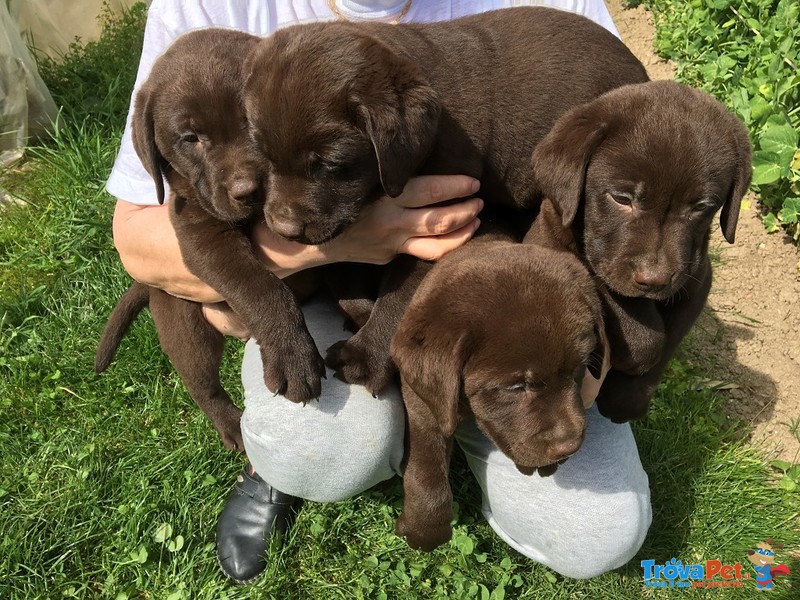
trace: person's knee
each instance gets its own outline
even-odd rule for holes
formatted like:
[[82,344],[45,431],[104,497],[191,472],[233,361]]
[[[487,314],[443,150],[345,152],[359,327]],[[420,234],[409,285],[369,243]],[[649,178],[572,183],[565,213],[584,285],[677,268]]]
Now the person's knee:
[[[262,405],[260,411],[250,404],[243,414],[241,424],[246,453],[257,472],[274,487],[288,494],[319,502],[334,502],[349,498],[392,476],[398,471],[403,451],[403,423],[402,404],[385,399],[369,398],[373,403],[368,415],[326,413],[321,407],[310,405],[304,407],[289,404],[284,398],[275,397],[268,410]],[[287,406],[274,406],[284,402]]]
[[[314,501],[331,502],[346,499],[394,475],[399,469],[403,451],[404,411],[399,392],[394,386],[375,399],[361,386],[349,385],[335,378],[330,370],[322,384],[321,397],[302,407],[274,394],[264,386],[260,351],[252,339],[245,348],[242,370],[242,381],[245,392],[245,409],[241,422],[243,439],[249,460],[261,477],[282,492]],[[306,323],[319,348],[323,349],[346,336],[342,327],[342,318],[333,304],[315,299],[303,307]]]
[[644,498],[629,493],[626,498],[608,502],[607,507],[597,507],[593,514],[587,515],[587,523],[581,524],[566,533],[569,547],[566,554],[569,558],[551,566],[556,571],[565,576],[584,579],[597,576],[627,564],[640,549],[644,541],[651,522],[651,508],[648,496]]
[[497,534],[523,555],[548,566],[560,574],[574,578],[590,578],[619,567],[631,560],[643,543],[651,521],[649,481],[640,461],[630,426],[614,424],[600,416],[594,406],[588,414],[586,439],[581,449],[550,477],[522,476],[512,462],[478,432],[462,428],[459,441],[484,492],[484,513]]
[[[595,497],[580,507],[573,506],[562,515],[550,515],[548,528],[525,527],[525,518],[501,523],[495,517],[495,528],[514,547],[528,558],[544,564],[563,576],[581,579],[591,578],[620,567],[630,561],[642,546],[652,519],[649,492],[642,491]],[[536,512],[537,506],[530,509]]]

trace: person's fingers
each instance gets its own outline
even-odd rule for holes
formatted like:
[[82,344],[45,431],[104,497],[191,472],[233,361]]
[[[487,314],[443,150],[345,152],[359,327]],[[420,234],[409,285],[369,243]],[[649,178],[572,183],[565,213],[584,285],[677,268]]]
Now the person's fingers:
[[443,201],[466,197],[476,193],[481,185],[477,179],[463,175],[435,175],[433,176],[418,176],[409,180],[400,196],[392,200],[396,205],[408,208],[415,208],[438,203]]
[[216,303],[214,304],[203,304],[202,309],[202,313],[205,319],[218,331],[226,336],[236,337],[242,340],[247,340],[251,335],[247,327],[243,324],[235,313],[224,303]]
[[397,225],[399,230],[407,232],[409,236],[441,236],[459,230],[473,221],[483,208],[483,201],[477,197],[456,204],[438,207],[409,209],[404,209],[397,217]]
[[399,198],[392,198],[385,196],[365,207],[357,221],[325,245],[324,253],[329,262],[349,261],[382,264],[389,262],[397,253],[407,253],[426,259],[436,259],[448,251],[464,243],[477,229],[476,217],[483,207],[483,201],[475,197],[443,206],[429,206],[429,204],[461,198],[474,194],[479,189],[479,182],[471,177],[459,175],[442,176],[424,176],[412,178]]
[[442,257],[446,253],[459,247],[468,241],[473,235],[480,225],[480,220],[476,218],[463,227],[444,235],[428,237],[413,237],[406,240],[402,245],[398,252],[412,255],[423,260],[437,260]]

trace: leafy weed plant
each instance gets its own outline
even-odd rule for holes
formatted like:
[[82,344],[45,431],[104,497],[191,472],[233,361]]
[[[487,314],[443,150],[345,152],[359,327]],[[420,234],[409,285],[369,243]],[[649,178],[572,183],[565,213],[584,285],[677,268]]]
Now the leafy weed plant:
[[[403,498],[399,482],[332,505],[305,503],[282,546],[273,548],[266,574],[250,587],[232,587],[216,566],[214,543],[215,521],[243,458],[225,451],[207,420],[195,407],[159,349],[151,320],[144,315],[134,324],[109,371],[98,378],[92,372],[93,353],[106,316],[129,281],[113,249],[110,230],[113,201],[102,189],[121,134],[128,89],[117,88],[111,99],[83,81],[123,76],[115,59],[106,64],[97,57],[138,53],[143,13],[134,11],[116,21],[94,49],[65,60],[65,75],[55,65],[47,78],[76,77],[75,86],[102,97],[106,106],[83,110],[80,97],[71,98],[60,132],[49,142],[30,151],[25,165],[1,176],[0,184],[25,202],[0,212],[0,598],[14,600],[55,598],[272,599],[425,599],[582,598],[625,599],[670,594],[670,590],[644,590],[639,560],[698,562],[711,559],[746,565],[746,550],[770,536],[791,549],[800,548],[797,520],[800,503],[797,492],[776,484],[774,473],[741,438],[739,427],[722,419],[717,394],[694,384],[697,366],[682,358],[673,362],[647,419],[633,427],[649,478],[654,513],[652,526],[641,552],[618,571],[587,581],[565,579],[515,553],[493,533],[480,514],[481,492],[457,453],[452,476],[456,507],[453,541],[429,554],[412,551],[392,531]],[[240,347],[229,348],[223,371],[225,387],[237,391]],[[750,598],[753,584],[749,587],[724,591],[727,598]],[[785,598],[794,582],[781,581],[772,596]],[[693,597],[719,598],[720,590],[696,590]],[[93,66],[84,70],[79,56],[89,56]]]

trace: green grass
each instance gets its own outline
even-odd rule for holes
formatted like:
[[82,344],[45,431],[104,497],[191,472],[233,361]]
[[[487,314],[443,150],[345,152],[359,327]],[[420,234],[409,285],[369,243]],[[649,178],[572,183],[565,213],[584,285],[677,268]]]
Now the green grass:
[[[694,385],[706,366],[690,353],[673,363],[647,420],[635,425],[635,431],[653,494],[654,522],[643,549],[627,567],[589,581],[568,580],[508,549],[480,518],[480,491],[458,457],[453,476],[458,518],[453,542],[428,555],[411,550],[391,532],[403,498],[399,484],[332,505],[306,504],[282,548],[276,549],[266,575],[253,586],[240,588],[229,585],[215,564],[214,527],[224,498],[243,459],[224,450],[211,426],[189,398],[160,351],[149,317],[141,317],[126,338],[113,366],[100,378],[92,375],[93,350],[107,315],[128,281],[113,248],[110,229],[113,201],[102,191],[121,133],[129,89],[118,86],[109,96],[84,81],[121,81],[135,67],[142,12],[115,22],[101,43],[68,56],[63,72],[54,66],[48,77],[64,77],[57,101],[70,103],[59,135],[31,151],[23,165],[1,176],[0,185],[26,202],[0,211],[0,598],[265,598],[290,599],[379,598],[652,598],[670,591],[643,589],[640,559],[698,561],[716,558],[728,563],[746,560],[746,550],[770,536],[787,546],[778,556],[793,569],[792,581],[780,580],[771,597],[788,599],[790,584],[800,588],[800,563],[788,553],[800,548],[800,496],[776,485],[779,477],[743,439],[741,427],[725,420],[715,392]],[[237,366],[240,349],[231,343],[223,375],[228,390],[239,390]],[[692,597],[752,598],[752,581],[746,589],[696,591]],[[75,88],[102,98],[103,107],[83,103]],[[117,57],[126,56],[125,75]]]

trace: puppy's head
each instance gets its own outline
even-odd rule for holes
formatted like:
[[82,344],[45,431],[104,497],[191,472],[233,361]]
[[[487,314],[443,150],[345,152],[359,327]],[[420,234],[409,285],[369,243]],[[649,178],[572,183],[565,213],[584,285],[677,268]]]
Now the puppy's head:
[[445,438],[453,435],[460,410],[473,414],[480,429],[527,475],[538,469],[542,476],[554,472],[557,464],[576,452],[582,443],[585,429],[585,408],[581,398],[581,387],[587,367],[599,379],[605,345],[600,302],[588,273],[574,256],[536,246],[505,243],[471,253],[470,245],[452,252],[433,267],[405,313],[392,343],[392,355],[404,380],[428,406]]
[[378,40],[343,22],[288,27],[261,41],[247,58],[246,110],[254,136],[268,160],[270,170],[268,200],[264,211],[268,226],[281,236],[305,243],[321,243],[328,241],[357,219],[361,209],[384,193],[396,197],[430,152],[440,112],[439,100],[415,65],[392,52]]
[[156,60],[148,77],[136,96],[132,121],[132,137],[135,149],[143,164],[155,181],[159,202],[164,200],[163,176],[173,185],[188,185],[190,190],[175,190],[197,199],[209,213],[222,220],[237,222],[257,214],[263,203],[263,164],[249,136],[241,94],[244,80],[241,69],[242,59],[258,38],[245,33],[221,29],[206,29],[189,32],[181,36]]
[[584,253],[594,272],[613,290],[626,296],[665,300],[678,292],[705,256],[712,219],[721,208],[720,225],[727,241],[733,243],[741,200],[751,179],[751,149],[747,130],[739,119],[708,94],[677,83],[661,81],[625,86],[566,113],[534,151],[533,167],[543,195],[551,198],[560,212],[565,226],[575,223],[581,230]]

